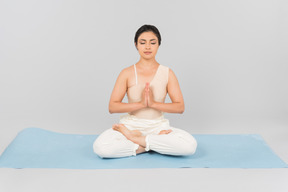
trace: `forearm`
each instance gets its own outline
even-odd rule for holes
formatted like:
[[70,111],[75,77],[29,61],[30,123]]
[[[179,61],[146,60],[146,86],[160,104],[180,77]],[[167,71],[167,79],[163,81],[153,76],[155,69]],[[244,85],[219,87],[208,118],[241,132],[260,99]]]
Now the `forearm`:
[[144,108],[143,104],[139,102],[140,103],[129,103],[115,102],[111,102],[109,105],[109,113],[125,113],[134,111]]
[[163,112],[172,113],[181,113],[181,115],[184,111],[184,107],[185,108],[183,103],[178,102],[170,103],[166,103],[154,102],[150,107],[158,110]]

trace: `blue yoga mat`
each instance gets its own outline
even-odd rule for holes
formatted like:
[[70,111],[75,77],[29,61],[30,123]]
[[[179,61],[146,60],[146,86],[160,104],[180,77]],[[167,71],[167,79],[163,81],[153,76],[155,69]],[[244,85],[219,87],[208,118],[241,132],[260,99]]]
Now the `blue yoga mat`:
[[0,157],[0,167],[17,168],[53,168],[76,169],[116,169],[139,168],[281,168],[288,167],[288,165],[284,162],[274,153],[260,136],[255,134],[249,135],[193,135],[198,143],[198,147],[196,153],[190,156],[177,156],[163,155],[152,151],[134,156],[115,159],[102,159],[93,152],[93,143],[98,135],[84,135],[66,134],[58,133],[37,128],[26,128],[20,132],[3,153]]

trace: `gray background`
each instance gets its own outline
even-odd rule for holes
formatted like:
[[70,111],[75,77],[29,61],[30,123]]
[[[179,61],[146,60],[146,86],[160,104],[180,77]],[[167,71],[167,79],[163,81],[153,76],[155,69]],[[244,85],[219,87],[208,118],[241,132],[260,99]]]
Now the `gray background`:
[[[170,67],[178,78],[183,94],[186,108],[184,114],[165,114],[172,126],[184,129],[193,134],[261,134],[274,151],[288,163],[288,100],[287,77],[288,67],[288,3],[284,0],[253,0],[231,1],[227,0],[215,1],[211,0],[201,1],[138,1],[134,0],[110,1],[71,1],[66,0],[34,1],[8,1],[0,1],[0,155],[18,132],[27,127],[36,127],[64,133],[87,134],[99,134],[118,122],[120,114],[109,114],[108,107],[111,92],[119,72],[124,68],[134,64],[140,59],[133,41],[136,30],[144,24],[154,24],[160,31],[163,40],[158,52],[156,59],[160,64]],[[129,170],[101,170],[97,171],[28,169],[22,170],[0,169],[0,188],[6,191],[51,189],[56,185],[62,190],[78,191],[104,187],[115,190],[119,187],[127,190],[141,186],[137,191],[166,188],[172,191],[180,189],[214,190],[218,188],[225,191],[252,191],[256,188],[263,191],[287,191],[288,173],[286,169],[255,170],[229,169],[173,169]],[[113,179],[114,185],[108,185]],[[78,177],[85,178],[79,182]],[[147,185],[143,187],[143,179]]]

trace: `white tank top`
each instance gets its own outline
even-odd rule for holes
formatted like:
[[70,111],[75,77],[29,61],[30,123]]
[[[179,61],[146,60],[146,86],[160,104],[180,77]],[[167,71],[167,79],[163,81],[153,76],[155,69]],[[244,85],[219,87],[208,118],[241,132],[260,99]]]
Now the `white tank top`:
[[[164,103],[167,93],[168,76],[169,72],[169,68],[160,64],[153,78],[150,83],[150,89],[152,90],[154,98],[154,101]],[[131,103],[139,102],[141,101],[142,93],[145,87],[145,83],[138,83],[138,81],[136,65],[134,63],[135,75],[135,84],[129,87],[127,91],[128,102]],[[147,107],[136,111],[131,112],[128,114],[144,119],[155,119],[163,115],[163,112],[152,108]]]

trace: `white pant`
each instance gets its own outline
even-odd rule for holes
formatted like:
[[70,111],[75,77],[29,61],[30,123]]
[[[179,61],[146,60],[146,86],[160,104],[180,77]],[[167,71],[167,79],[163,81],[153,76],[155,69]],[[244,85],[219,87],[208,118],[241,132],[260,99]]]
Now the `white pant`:
[[[169,126],[169,120],[164,118],[164,116],[152,120],[146,119],[140,119],[133,115],[128,114],[120,116],[120,123],[125,125],[129,130],[138,130],[145,136],[146,146],[145,151],[152,150],[162,154],[175,155],[191,155],[195,153],[197,147],[197,143],[193,136],[187,132],[183,130]],[[126,138],[123,134],[110,128],[102,133],[94,142],[93,147],[95,153],[102,158],[114,158],[130,156],[136,156],[136,151],[140,145],[134,143]],[[162,130],[167,130],[169,129],[173,130],[169,134],[157,135]]]

